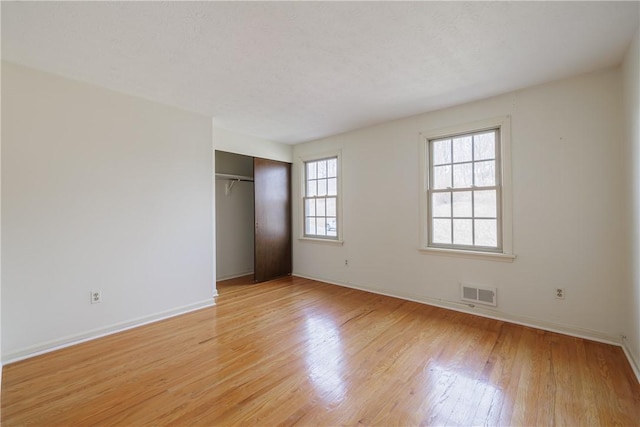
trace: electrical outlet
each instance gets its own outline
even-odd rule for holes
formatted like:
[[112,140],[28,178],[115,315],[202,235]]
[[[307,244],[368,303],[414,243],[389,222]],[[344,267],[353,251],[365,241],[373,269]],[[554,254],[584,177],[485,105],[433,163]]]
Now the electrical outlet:
[[344,264],[346,266],[348,266],[348,261],[346,258]]
[[102,302],[102,298],[101,291],[91,291],[90,296],[91,294],[91,304],[95,304],[100,303]]
[[555,298],[558,299],[565,299],[565,289],[563,288],[556,288],[555,293]]

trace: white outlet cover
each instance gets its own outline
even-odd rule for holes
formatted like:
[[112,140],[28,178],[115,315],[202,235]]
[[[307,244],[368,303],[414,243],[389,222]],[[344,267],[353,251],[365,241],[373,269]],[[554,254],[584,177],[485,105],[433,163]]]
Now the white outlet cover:
[[91,290],[90,295],[91,304],[95,304],[100,303],[102,302],[101,291],[92,291]]

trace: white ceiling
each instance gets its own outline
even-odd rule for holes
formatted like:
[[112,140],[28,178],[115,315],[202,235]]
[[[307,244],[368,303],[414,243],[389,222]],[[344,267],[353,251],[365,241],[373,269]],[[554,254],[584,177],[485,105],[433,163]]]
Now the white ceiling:
[[212,116],[216,126],[284,143],[302,142],[381,122],[486,97],[548,81],[620,64],[639,23],[639,2],[214,2],[2,2],[2,59]]

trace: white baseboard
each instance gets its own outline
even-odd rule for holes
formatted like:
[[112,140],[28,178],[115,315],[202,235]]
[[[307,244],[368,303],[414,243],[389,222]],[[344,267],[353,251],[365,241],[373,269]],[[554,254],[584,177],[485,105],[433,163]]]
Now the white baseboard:
[[632,352],[628,346],[627,340],[623,338],[621,346],[637,379],[640,384],[640,360],[635,359]]
[[411,301],[484,317],[548,331],[599,342],[621,346],[622,344],[620,336],[605,333],[588,329],[554,323],[483,307],[479,306],[470,307],[468,303],[438,299],[421,296],[400,292],[391,292],[377,288],[351,283],[341,283],[328,280],[321,278],[308,276],[296,273],[293,273],[294,276],[315,280],[331,284]]
[[216,278],[216,282],[226,280],[235,279],[233,278],[243,277],[249,275],[253,275],[254,273],[254,271],[251,271],[247,272],[236,274],[219,277]]
[[179,307],[159,313],[154,314],[96,329],[50,341],[6,354],[2,358],[2,364],[5,365],[22,360],[85,342],[159,321],[205,308],[210,307],[215,305],[215,299],[208,299],[199,302]]

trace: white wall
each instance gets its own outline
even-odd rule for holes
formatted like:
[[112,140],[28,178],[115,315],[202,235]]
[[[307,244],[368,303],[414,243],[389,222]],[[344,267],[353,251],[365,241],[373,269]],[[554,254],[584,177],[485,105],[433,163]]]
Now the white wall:
[[[294,274],[469,311],[600,339],[618,341],[624,324],[620,310],[624,300],[622,292],[626,262],[619,252],[626,240],[621,205],[626,197],[622,187],[625,174],[621,169],[623,136],[621,129],[621,74],[619,70],[609,70],[595,74],[581,76],[451,108],[404,119],[312,142],[294,146],[294,158],[338,148],[342,150],[344,246],[294,240]],[[511,263],[438,255],[419,251],[419,132],[495,117],[511,115],[513,183],[513,243],[517,259]],[[498,287],[498,308],[493,310],[458,305],[460,281]],[[299,236],[300,196],[300,170],[297,162],[294,171],[294,236]],[[566,288],[566,300],[554,299],[555,287]]]
[[629,248],[626,252],[629,257],[629,287],[626,294],[627,308],[623,332],[627,337],[625,344],[626,349],[635,363],[636,374],[640,377],[640,81],[640,30],[636,35],[627,52],[623,66],[623,84],[626,138],[628,143],[626,154],[629,168],[627,179],[630,184],[629,189],[630,196],[628,208],[630,213],[629,223],[629,231],[630,243]]
[[[0,135],[0,390],[1,392],[3,366],[2,351],[2,305],[1,297],[2,293],[2,247],[1,243],[2,239],[2,214],[1,216],[2,208],[2,190],[1,192],[2,184],[2,166],[1,168],[2,160],[2,138]],[[0,67],[0,80],[1,82],[2,71],[2,67]],[[2,109],[1,106],[1,101],[0,104],[0,118]],[[1,12],[0,14],[0,20],[1,18]],[[1,88],[0,91],[1,94]]]
[[268,159],[291,163],[292,161],[292,146],[234,132],[221,128],[213,127],[213,143],[215,150],[225,151],[227,152]]
[[[210,118],[11,64],[2,63],[2,349],[5,361],[63,344],[213,303],[214,282],[213,249],[213,174]],[[88,302],[90,290],[101,290],[104,302],[93,305]]]
[[238,182],[234,184],[229,194],[225,194],[225,186],[228,181],[218,180],[216,184],[216,280],[222,280],[254,273],[254,187],[252,182]]

